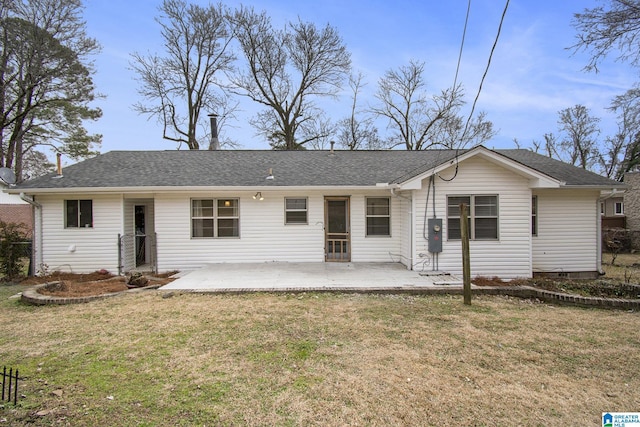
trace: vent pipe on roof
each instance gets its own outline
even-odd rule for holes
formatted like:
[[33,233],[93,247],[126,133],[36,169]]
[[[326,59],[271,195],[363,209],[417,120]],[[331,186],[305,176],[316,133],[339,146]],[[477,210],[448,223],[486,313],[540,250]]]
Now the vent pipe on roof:
[[58,152],[57,153],[57,175],[58,177],[62,177],[62,168],[61,159],[62,153]]
[[330,154],[334,154],[334,147],[335,141],[330,141]]
[[210,119],[211,133],[211,139],[209,147],[209,150],[219,150],[220,146],[218,136],[217,119],[217,115],[215,114],[209,114]]

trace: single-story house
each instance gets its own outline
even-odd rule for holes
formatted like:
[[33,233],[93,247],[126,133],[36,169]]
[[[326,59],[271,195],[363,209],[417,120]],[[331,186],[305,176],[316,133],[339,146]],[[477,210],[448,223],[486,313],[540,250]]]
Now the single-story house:
[[623,186],[617,182],[524,149],[492,150],[479,146],[467,150],[390,151],[271,151],[249,150],[179,151],[112,151],[67,167],[60,172],[28,181],[6,190],[31,202],[34,210],[34,263],[44,270],[68,269],[78,273],[102,269],[119,272],[149,267],[161,271],[195,269],[207,263],[332,262],[402,263],[409,269],[461,273],[461,203],[469,207],[471,270],[473,276],[530,277],[535,274],[588,275],[601,271],[600,218],[601,195]]

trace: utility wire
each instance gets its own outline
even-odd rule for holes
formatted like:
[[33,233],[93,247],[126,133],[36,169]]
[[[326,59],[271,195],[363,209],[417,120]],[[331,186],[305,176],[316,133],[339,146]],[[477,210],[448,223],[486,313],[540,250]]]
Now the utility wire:
[[[454,96],[455,96],[457,83],[461,62],[465,41],[466,37],[466,33],[469,19],[471,4],[471,0],[468,0],[467,8],[460,47],[454,79],[451,93],[452,101]],[[455,156],[456,164],[456,172],[451,180],[457,176],[457,164],[459,149],[459,147],[456,147],[456,152]],[[438,175],[442,180],[449,181],[446,179],[444,179]],[[434,193],[435,191],[435,181],[434,183]],[[435,207],[434,209],[434,218],[435,216]],[[440,155],[438,152],[438,159]],[[437,165],[439,162],[434,163]]]
[[467,119],[463,133],[461,139],[463,140],[468,130],[471,118],[472,118],[475,108],[483,86],[483,83],[486,77],[491,63],[492,57],[498,42],[501,32],[502,27],[510,1],[511,0],[507,0],[503,11],[498,29],[488,60],[486,67],[479,86],[477,94],[472,105],[471,111]]
[[[456,88],[461,61],[465,40],[470,11],[471,5],[471,0],[468,0],[468,4],[466,14],[462,38],[457,64],[453,85],[453,89],[455,92],[455,86]],[[452,94],[453,96],[453,91]]]
[[[460,141],[463,141],[468,131],[470,122],[473,116],[474,111],[482,89],[484,81],[488,73],[493,55],[499,39],[506,14],[509,6],[510,0],[507,0],[503,11],[497,33],[488,59],[487,64],[479,85],[478,90],[469,115],[466,121],[465,126]],[[457,176],[458,170],[458,159],[459,147],[457,147],[455,157],[455,170],[454,175],[450,178],[444,178],[438,174],[438,177],[444,181],[452,181]],[[463,38],[458,61],[458,68],[460,63],[468,19],[471,0],[468,1],[467,16],[463,33]],[[454,81],[454,85],[456,84],[458,75],[458,70],[457,68]]]

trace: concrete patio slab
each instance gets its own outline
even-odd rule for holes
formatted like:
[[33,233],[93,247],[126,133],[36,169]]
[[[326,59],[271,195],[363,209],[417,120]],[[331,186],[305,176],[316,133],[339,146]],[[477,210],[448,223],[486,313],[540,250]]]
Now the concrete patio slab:
[[439,286],[462,286],[462,278],[439,272],[420,272],[407,270],[405,266],[398,263],[304,263],[270,262],[252,264],[232,263],[208,264],[199,269],[179,275],[178,279],[160,288],[163,292],[174,290],[202,292],[267,291],[315,291],[338,290],[342,291],[353,290],[357,291],[376,290],[417,290],[424,287],[429,288]]

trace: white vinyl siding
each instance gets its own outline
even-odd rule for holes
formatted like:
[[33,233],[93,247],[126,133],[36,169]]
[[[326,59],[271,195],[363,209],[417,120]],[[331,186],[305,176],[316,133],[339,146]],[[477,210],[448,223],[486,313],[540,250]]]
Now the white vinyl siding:
[[390,210],[391,214],[390,221],[390,235],[383,238],[375,238],[367,237],[366,232],[367,228],[366,221],[367,214],[366,203],[366,197],[384,197],[389,195],[389,191],[382,191],[369,194],[356,194],[351,197],[351,223],[352,257],[352,262],[398,262],[402,261],[402,227],[401,215],[402,217],[401,205],[396,198],[391,199],[390,204]]
[[295,227],[286,226],[283,207],[283,200],[286,195],[282,192],[263,192],[264,200],[253,199],[254,192],[238,192],[233,194],[241,207],[238,212],[241,229],[241,238],[207,239],[191,239],[191,199],[225,198],[225,194],[157,194],[155,201],[155,227],[157,232],[158,264],[159,271],[174,270],[188,270],[200,267],[204,264],[222,262],[243,263],[277,261],[290,262],[322,262],[324,258],[324,203],[322,195],[310,196],[308,202],[308,224],[301,224]]
[[[496,195],[499,204],[498,227],[498,239],[472,240],[470,244],[472,277],[479,276],[499,276],[504,278],[531,277],[531,192],[528,179],[487,160],[475,157],[459,163],[457,173],[454,165],[438,174],[446,179],[453,179],[448,181],[435,177],[436,217],[443,219],[443,236],[447,236],[447,195]],[[435,256],[428,252],[428,230],[426,230],[427,219],[433,217],[433,204],[434,190],[430,192],[428,204],[426,198],[429,179],[424,178],[422,190],[416,190],[414,199],[415,207],[415,241],[413,261],[416,269],[436,269],[454,274],[462,274],[461,247],[461,240],[443,239],[443,250],[437,257],[437,266]]]
[[106,269],[113,273],[118,273],[118,235],[122,230],[122,195],[93,195],[84,194],[73,196],[78,200],[92,200],[93,220],[93,228],[65,228],[65,200],[70,197],[38,196],[37,201],[42,204],[42,221],[44,232],[42,247],[42,265],[35,265],[36,270],[61,271],[71,271],[79,273],[92,272],[99,269]]
[[565,272],[592,272],[597,271],[597,223],[600,219],[599,208],[597,204],[598,191],[573,190],[537,190],[536,194],[538,202],[538,234],[533,240],[533,271],[558,273]]
[[[241,239],[191,239],[191,199],[224,198],[225,194],[157,194],[155,201],[155,226],[158,242],[158,267],[159,271],[195,269],[206,263],[231,262],[240,263],[279,261],[284,262],[324,262],[324,196],[341,196],[345,193],[329,194],[317,190],[307,193],[307,224],[287,225],[285,219],[284,198],[298,198],[285,191],[262,192],[264,200],[253,200],[254,192],[239,192],[233,196],[239,198],[239,220],[241,228]],[[392,221],[392,238],[382,239],[366,239],[365,197],[382,197],[390,195],[388,191],[375,192],[352,194],[350,198],[352,262],[387,262],[398,261],[401,245],[400,221]],[[392,219],[400,215],[400,203],[392,203]]]

